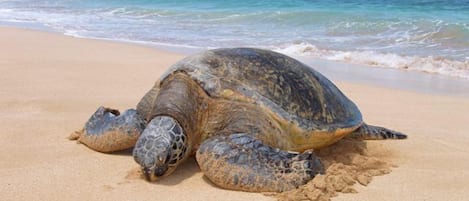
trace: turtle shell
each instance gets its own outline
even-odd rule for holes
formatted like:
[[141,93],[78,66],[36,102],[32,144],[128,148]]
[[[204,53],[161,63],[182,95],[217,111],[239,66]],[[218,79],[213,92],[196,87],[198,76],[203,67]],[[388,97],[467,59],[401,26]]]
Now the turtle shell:
[[160,80],[164,80],[168,76],[175,72],[182,71],[190,75],[211,97],[220,98],[230,98],[230,94],[238,94],[255,103],[267,108],[282,118],[306,130],[333,132],[338,129],[354,127],[362,123],[362,116],[357,106],[344,95],[334,84],[321,74],[310,67],[286,55],[267,50],[248,48],[229,48],[211,50],[188,57],[173,65]]

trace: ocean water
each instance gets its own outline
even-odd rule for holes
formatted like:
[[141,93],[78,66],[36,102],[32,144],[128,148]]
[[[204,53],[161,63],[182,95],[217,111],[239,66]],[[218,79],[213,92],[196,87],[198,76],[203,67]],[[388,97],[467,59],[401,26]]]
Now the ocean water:
[[195,49],[242,46],[266,48],[292,55],[376,66],[434,73],[450,76],[469,79],[469,0],[309,0],[185,0],[175,1],[153,0],[0,0],[0,23],[18,26],[28,26],[39,25],[51,30],[78,37],[98,38]]

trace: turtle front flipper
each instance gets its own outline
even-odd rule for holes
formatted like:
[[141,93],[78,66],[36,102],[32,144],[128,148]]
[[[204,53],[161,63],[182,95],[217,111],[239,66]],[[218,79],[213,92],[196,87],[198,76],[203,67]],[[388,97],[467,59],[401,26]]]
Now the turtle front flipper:
[[350,137],[357,139],[364,140],[377,140],[396,139],[407,139],[407,135],[404,134],[397,131],[396,131],[382,127],[370,125],[363,123],[359,128],[352,133],[351,132]]
[[121,114],[118,110],[107,108],[101,106],[97,110],[86,123],[82,130],[74,133],[68,138],[72,140],[77,140],[92,149],[101,152],[107,152],[105,153],[127,149],[133,147],[145,127],[145,122],[135,109],[130,109]]
[[292,189],[304,184],[314,178],[315,175],[324,172],[323,166],[320,160],[316,157],[312,151],[308,151],[301,153],[283,151],[264,144],[259,140],[247,134],[242,133],[225,136],[215,136],[205,141],[200,147],[196,154],[197,162],[207,178],[220,187],[227,189],[248,191],[255,192],[280,192]]

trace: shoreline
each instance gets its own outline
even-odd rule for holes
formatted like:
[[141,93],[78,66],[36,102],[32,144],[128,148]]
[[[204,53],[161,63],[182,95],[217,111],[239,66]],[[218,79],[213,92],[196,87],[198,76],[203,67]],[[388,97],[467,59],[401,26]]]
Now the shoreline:
[[[342,62],[286,54],[310,66],[324,75],[333,82],[343,82],[361,85],[372,85],[386,88],[433,95],[454,96],[465,98],[469,98],[469,79],[459,78],[439,74],[414,71],[408,71],[397,69]],[[133,41],[126,41],[110,39],[94,38],[80,37],[69,35],[59,32],[40,28],[36,29],[32,28],[18,27],[13,25],[9,26],[1,24],[0,29],[9,29],[48,33],[60,36],[86,40],[106,42],[151,49],[162,52],[178,55],[182,58],[189,55],[204,51],[205,49],[191,48],[165,45],[155,45]],[[168,68],[171,65],[162,68]]]
[[[183,57],[183,55],[133,44],[70,37],[59,34],[16,28],[0,27],[0,68],[2,72],[0,76],[0,129],[4,132],[0,137],[0,158],[4,159],[0,164],[0,192],[6,200],[118,200],[123,198],[141,200],[235,200],[274,200],[261,194],[224,190],[213,185],[203,176],[194,160],[187,161],[172,175],[157,183],[147,183],[133,173],[138,169],[129,152],[110,154],[98,153],[66,139],[70,133],[81,128],[90,115],[101,105],[122,109],[134,107],[140,99],[165,69]],[[455,95],[424,93],[372,84],[357,83],[336,77],[332,79],[342,91],[358,105],[367,123],[393,128],[409,135],[409,139],[401,141],[367,141],[367,148],[370,153],[397,166],[388,174],[376,177],[365,187],[356,184],[357,194],[341,194],[332,200],[392,201],[398,199],[403,201],[420,200],[464,200],[469,194],[466,190],[469,179],[469,163],[467,129],[469,117],[469,98]],[[341,76],[333,71],[329,75]]]
[[377,86],[387,88],[434,95],[442,95],[464,97],[469,97],[469,80],[461,78],[456,78],[443,75],[413,71],[407,71],[396,69],[376,67],[354,64],[330,61],[326,60],[314,59],[300,57],[296,58],[313,67],[330,79],[334,81]]
[[[456,96],[465,97],[469,97],[469,79],[447,75],[414,70],[405,70],[397,68],[377,66],[339,61],[328,60],[323,58],[318,58],[298,55],[286,54],[292,57],[299,60],[325,75],[334,82],[338,82],[345,81],[359,84],[374,85],[395,89],[399,89],[421,93]],[[86,37],[72,35],[56,31],[46,26],[39,23],[31,23],[21,22],[27,24],[24,26],[18,26],[18,22],[0,22],[0,27],[37,31],[57,34],[69,37],[94,40],[133,45],[156,49],[186,56],[192,54],[209,49],[209,48],[188,47],[184,46],[165,44],[150,43],[143,41],[139,41]]]

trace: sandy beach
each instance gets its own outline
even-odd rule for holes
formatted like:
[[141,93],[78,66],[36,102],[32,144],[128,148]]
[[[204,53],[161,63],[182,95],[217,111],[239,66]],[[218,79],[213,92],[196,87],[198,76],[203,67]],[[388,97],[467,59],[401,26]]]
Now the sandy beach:
[[[133,108],[165,69],[185,56],[148,47],[105,41],[75,38],[53,33],[0,27],[0,159],[0,193],[3,200],[275,200],[275,198],[258,193],[249,193],[224,190],[213,185],[204,177],[194,160],[187,161],[172,175],[156,183],[149,183],[134,175],[139,166],[133,161],[130,151],[111,154],[101,154],[66,138],[70,133],[81,128],[97,107],[102,105],[122,109]],[[368,123],[389,127],[407,133],[410,139],[399,141],[373,141],[367,143],[368,152],[395,165],[391,173],[373,178],[372,182],[366,187],[354,185],[358,193],[340,194],[332,200],[390,201],[399,200],[403,201],[420,200],[432,201],[449,200],[467,200],[469,180],[469,138],[467,134],[469,118],[469,97],[432,94],[333,80],[342,91],[358,105]]]

